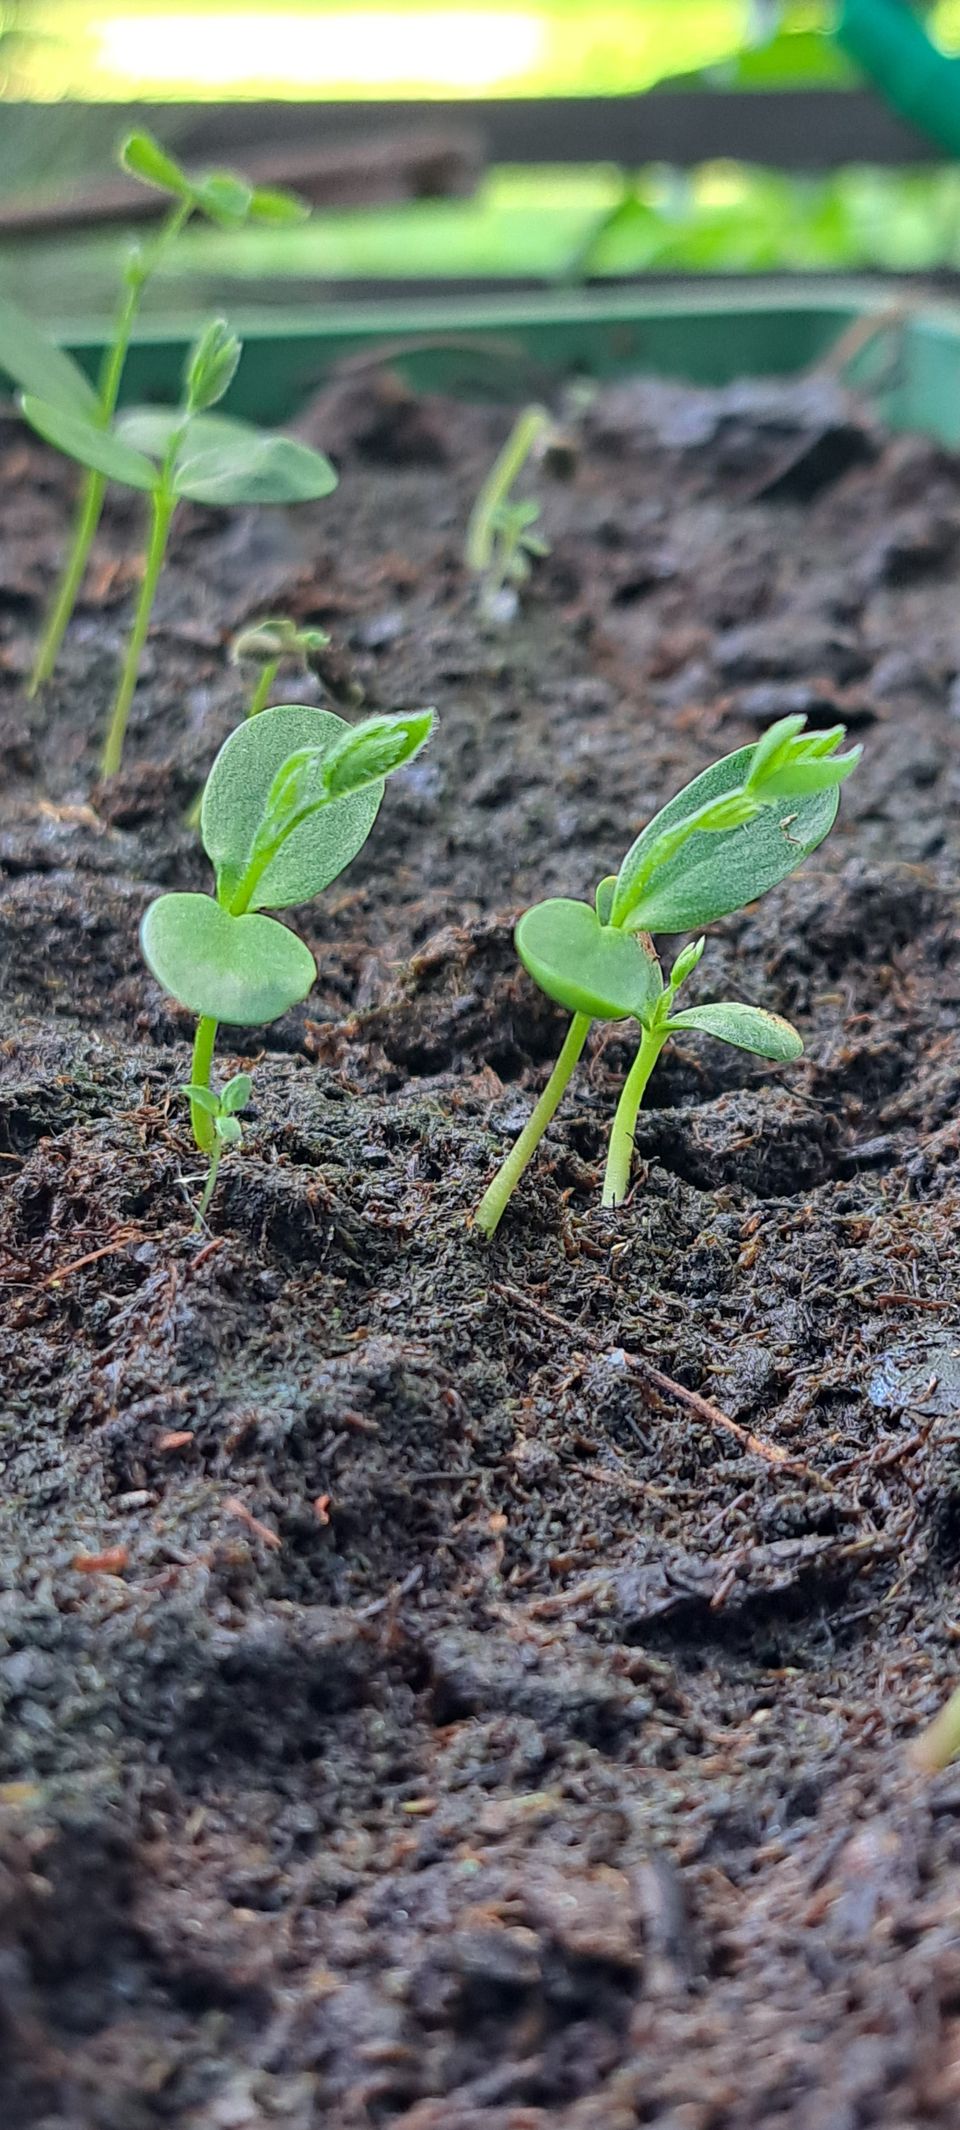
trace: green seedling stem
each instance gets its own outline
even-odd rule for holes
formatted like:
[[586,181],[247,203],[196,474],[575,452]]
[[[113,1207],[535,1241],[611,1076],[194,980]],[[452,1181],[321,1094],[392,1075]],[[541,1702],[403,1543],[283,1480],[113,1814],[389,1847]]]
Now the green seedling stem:
[[480,601],[492,618],[497,618],[497,603],[507,586],[521,585],[529,575],[531,557],[542,557],[549,552],[548,545],[534,530],[540,512],[537,503],[511,501],[511,490],[532,452],[553,426],[547,410],[535,404],[522,412],[479,491],[469,517],[465,543],[465,558],[468,568],[480,581]]
[[144,570],[133,623],[110,716],[102,757],[102,775],[113,775],[120,767],[129,716],[137,684],[140,666],[178,499],[173,483],[177,456],[185,431],[180,429],[171,441],[162,463],[159,481],[151,499],[151,518]]
[[517,1185],[534,1155],[547,1128],[552,1121],[581,1056],[592,1025],[592,1017],[586,1014],[574,1014],[557,1061],[530,1118],[485,1194],[475,1217],[475,1224],[488,1236],[493,1234]]
[[[86,472],[80,491],[68,557],[40,641],[28,687],[31,698],[50,679],[83,582],[92,545],[98,529],[108,484],[106,475],[91,469]],[[102,364],[98,395],[101,427],[108,428],[117,408],[121,383],[132,336],[147,284],[174,245],[194,208],[192,201],[179,201],[166,219],[158,236],[150,246],[134,253],[125,270],[125,287],[112,342]]]
[[643,1029],[637,1054],[627,1076],[616,1111],[609,1144],[602,1196],[602,1206],[610,1210],[622,1203],[628,1194],[634,1147],[634,1137],[638,1113],[652,1072],[670,1032],[666,1027]]

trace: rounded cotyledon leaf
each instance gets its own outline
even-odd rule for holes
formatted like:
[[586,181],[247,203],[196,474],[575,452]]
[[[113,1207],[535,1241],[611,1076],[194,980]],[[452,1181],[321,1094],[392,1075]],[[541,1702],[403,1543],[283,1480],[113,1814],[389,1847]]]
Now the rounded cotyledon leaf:
[[286,436],[251,431],[249,436],[226,437],[213,448],[204,448],[179,460],[174,482],[178,495],[210,506],[223,507],[259,504],[286,505],[321,499],[337,487],[337,474],[328,460],[310,447]]
[[733,1046],[777,1062],[794,1062],[803,1052],[802,1038],[789,1022],[781,1016],[736,1001],[721,1001],[690,1008],[671,1014],[667,1027],[670,1032],[685,1030],[702,1032]]
[[148,908],[141,926],[141,946],[149,969],[167,992],[196,1015],[247,1027],[271,1022],[309,993],[317,974],[313,958],[303,942],[276,920],[258,915],[232,916],[207,894],[177,893],[162,896]]
[[[201,811],[201,840],[216,870],[218,899],[228,905],[243,876],[277,771],[301,748],[332,748],[353,729],[335,713],[304,705],[279,705],[237,726],[217,755],[205,788]],[[331,803],[293,829],[259,877],[250,905],[251,909],[282,908],[309,901],[342,872],[366,841],[385,789],[381,780]]]
[[171,440],[181,429],[185,432],[177,453],[178,463],[202,449],[216,449],[222,441],[247,438],[257,433],[250,425],[237,418],[209,412],[186,418],[183,408],[135,406],[121,411],[113,425],[113,433],[120,441],[149,456],[160,459],[164,456]]
[[547,995],[574,1012],[607,1021],[632,1017],[647,1023],[663,991],[662,974],[651,942],[644,935],[626,934],[602,924],[591,905],[568,899],[554,899],[532,907],[520,920],[515,933],[517,952],[529,973]]

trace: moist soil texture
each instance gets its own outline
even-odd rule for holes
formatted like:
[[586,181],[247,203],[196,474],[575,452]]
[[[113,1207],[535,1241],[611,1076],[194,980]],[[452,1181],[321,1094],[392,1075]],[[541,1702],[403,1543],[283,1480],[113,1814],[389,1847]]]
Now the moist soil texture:
[[[113,498],[55,683],[33,704],[24,683],[67,523],[69,473],[5,416],[0,494],[0,1241],[3,1488],[0,1521],[0,2113],[5,2130],[634,2130],[903,2130],[956,2123],[960,2109],[960,1774],[920,1777],[908,1749],[958,1675],[960,1118],[960,463],[920,438],[893,436],[827,375],[707,391],[637,381],[599,392],[549,465],[528,475],[551,546],[512,625],[484,628],[461,561],[465,515],[510,414],[412,396],[393,377],[350,376],[324,390],[299,426],[339,459],[338,493],[299,513],[181,513],[120,775],[98,782],[98,747],[137,575],[141,506]],[[519,909],[545,893],[588,896],[650,813],[699,770],[789,711],[848,725],[865,750],[828,844],[762,903],[714,927],[690,997],[740,996],[793,1017],[807,1050],[789,1070],[689,1036],[667,1048],[639,1121],[633,1194],[615,1215],[599,1205],[605,1138],[632,1045],[624,1026],[600,1030],[491,1246],[470,1215],[547,1075],[565,1020],[518,968],[510,936]],[[182,1098],[192,1027],[141,965],[136,928],[152,893],[211,881],[184,812],[245,699],[225,646],[236,627],[273,610],[325,626],[333,640],[322,674],[276,693],[347,707],[438,706],[436,739],[388,790],[365,851],[298,923],[320,969],[310,1000],[265,1031],[222,1031],[218,1067],[255,1073],[243,1146],[225,1160],[205,1232],[191,1226],[201,1179]]]

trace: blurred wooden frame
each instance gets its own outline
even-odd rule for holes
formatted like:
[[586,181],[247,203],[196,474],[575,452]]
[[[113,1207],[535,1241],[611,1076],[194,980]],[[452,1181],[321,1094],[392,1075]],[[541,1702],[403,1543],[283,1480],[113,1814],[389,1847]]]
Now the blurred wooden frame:
[[[689,167],[723,158],[795,172],[827,170],[853,162],[895,167],[944,161],[941,150],[898,119],[867,90],[710,91],[665,89],[631,96],[431,102],[165,104],[87,107],[102,114],[105,134],[145,125],[189,164],[235,163],[258,183],[292,187],[317,207],[345,208],[421,199],[469,196],[488,164],[612,164],[631,171],[653,162]],[[114,177],[44,197],[32,195],[0,202],[0,235],[39,234],[66,229],[147,220],[165,211],[163,196]],[[32,105],[32,125],[41,139],[46,107]]]

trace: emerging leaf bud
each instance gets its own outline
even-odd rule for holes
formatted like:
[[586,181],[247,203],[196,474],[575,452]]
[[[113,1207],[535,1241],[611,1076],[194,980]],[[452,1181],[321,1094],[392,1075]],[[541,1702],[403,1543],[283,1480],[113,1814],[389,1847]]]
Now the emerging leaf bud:
[[383,778],[413,758],[428,739],[434,720],[433,709],[415,713],[372,717],[351,731],[325,760],[323,773],[326,789],[331,797],[341,797]]
[[701,960],[706,944],[705,937],[701,936],[698,940],[688,945],[676,958],[672,967],[669,981],[671,990],[677,991],[689,977]]
[[188,357],[185,373],[185,400],[190,415],[200,413],[216,405],[227,391],[237,369],[243,345],[223,319],[215,319],[207,326]]

